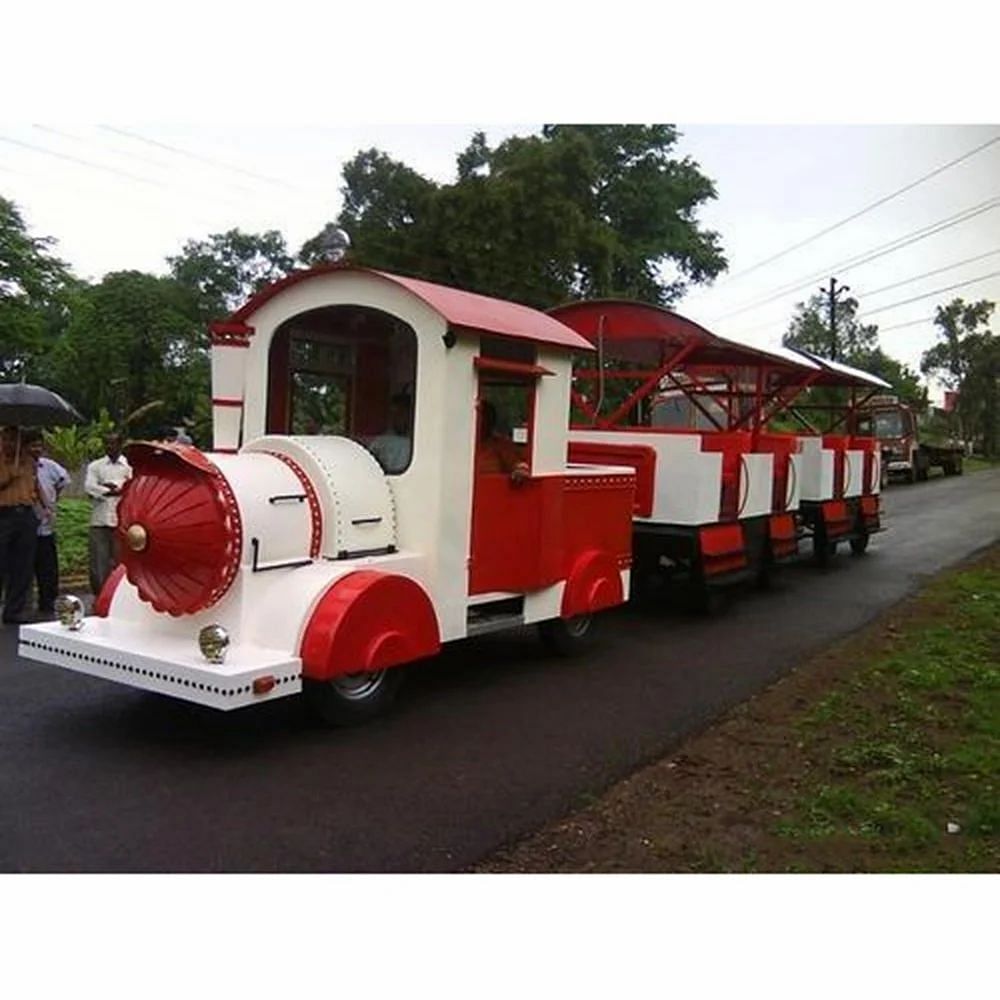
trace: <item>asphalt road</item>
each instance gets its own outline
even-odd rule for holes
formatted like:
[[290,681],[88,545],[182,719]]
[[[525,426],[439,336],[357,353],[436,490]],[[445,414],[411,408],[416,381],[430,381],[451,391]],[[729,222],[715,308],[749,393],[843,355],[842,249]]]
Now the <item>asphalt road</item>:
[[1000,538],[1000,470],[891,488],[885,498],[889,530],[873,539],[867,557],[838,556],[828,570],[794,566],[771,593],[748,592],[721,618],[703,619],[651,608],[622,608],[608,615],[603,644],[581,660],[547,659],[530,630],[462,642],[413,672],[392,715],[362,729],[327,731],[310,722],[298,698],[222,714],[20,659],[13,628],[0,631],[0,871],[67,872],[171,871],[414,872],[462,870],[505,843],[568,811],[790,670],[807,655],[863,624],[919,586],[921,579]]

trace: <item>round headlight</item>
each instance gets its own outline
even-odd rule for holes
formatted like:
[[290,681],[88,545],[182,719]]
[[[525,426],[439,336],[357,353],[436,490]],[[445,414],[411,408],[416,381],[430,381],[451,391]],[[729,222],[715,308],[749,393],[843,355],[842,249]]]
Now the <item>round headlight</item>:
[[211,624],[201,629],[198,636],[199,647],[202,653],[209,662],[216,663],[223,663],[230,641],[227,630],[218,624]]
[[84,605],[80,599],[70,594],[59,596],[55,602],[55,608],[60,624],[69,630],[79,630],[84,625]]

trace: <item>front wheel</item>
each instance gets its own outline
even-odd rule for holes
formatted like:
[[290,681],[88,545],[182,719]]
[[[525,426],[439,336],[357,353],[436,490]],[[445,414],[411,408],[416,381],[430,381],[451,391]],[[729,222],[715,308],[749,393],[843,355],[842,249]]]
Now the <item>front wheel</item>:
[[595,617],[589,613],[565,619],[552,619],[539,623],[538,630],[542,642],[547,650],[559,656],[567,657],[579,654],[591,648],[596,640],[597,626]]
[[397,667],[380,671],[360,672],[339,676],[328,681],[304,680],[303,691],[310,709],[324,724],[334,726],[349,726],[364,723],[386,712],[394,701],[403,679],[403,668]]

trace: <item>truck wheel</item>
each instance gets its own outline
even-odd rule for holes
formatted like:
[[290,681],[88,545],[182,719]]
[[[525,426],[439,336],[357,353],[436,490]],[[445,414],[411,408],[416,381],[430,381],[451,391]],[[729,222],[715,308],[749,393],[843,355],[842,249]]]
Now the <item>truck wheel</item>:
[[584,652],[593,646],[596,640],[598,631],[595,617],[591,614],[583,614],[565,619],[560,618],[547,620],[538,624],[538,632],[543,645],[549,652],[562,657],[570,657]]
[[951,467],[953,475],[963,475],[963,460],[961,455],[957,455],[953,461]]
[[918,464],[916,466],[916,480],[923,482],[928,480],[929,472],[929,466],[925,464]]
[[349,726],[364,723],[382,714],[388,710],[395,698],[403,679],[403,668],[397,667],[379,671],[361,672],[338,676],[327,681],[303,680],[303,691],[310,709],[324,724],[334,726]]

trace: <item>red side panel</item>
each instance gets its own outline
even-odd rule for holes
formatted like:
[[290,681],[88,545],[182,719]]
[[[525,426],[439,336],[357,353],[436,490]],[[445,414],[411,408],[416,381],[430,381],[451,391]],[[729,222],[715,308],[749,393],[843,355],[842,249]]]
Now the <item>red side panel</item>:
[[349,673],[384,669],[433,655],[441,649],[437,621],[430,600],[420,585],[407,577],[366,570],[351,573],[337,581],[324,594],[309,620],[300,647],[304,677],[321,680]]
[[851,527],[849,514],[846,503],[841,499],[822,502],[822,512],[828,538],[833,538],[848,533]]
[[794,517],[788,513],[770,517],[768,522],[771,551],[774,558],[779,559],[790,558],[798,553],[798,542]]
[[707,431],[702,433],[702,450],[706,452],[721,452],[723,456],[722,467],[722,481],[720,501],[720,521],[735,521],[742,513],[740,501],[740,492],[742,456],[750,452],[752,439],[749,432],[733,431],[729,432]]
[[[628,475],[596,475],[540,476],[516,487],[506,475],[485,474],[476,478],[472,529],[472,553],[470,561],[470,594],[500,592],[525,593],[551,585],[580,572],[580,557],[595,551],[604,557],[599,564],[607,576],[612,565],[616,575],[631,562],[631,520],[635,479]],[[605,600],[597,590],[583,602]],[[617,604],[621,599],[606,598]]]
[[706,526],[698,529],[703,569],[705,576],[711,576],[744,568],[747,563],[742,527],[738,524]]
[[633,467],[636,474],[636,485],[633,512],[634,516],[647,517],[652,516],[657,454],[651,446],[630,444],[618,444],[607,442],[571,442],[569,446],[568,459],[571,463]]
[[562,578],[561,552],[562,546],[562,477],[537,477],[515,486],[505,473],[477,475],[474,493],[469,593],[476,594],[498,591],[522,593],[548,586]]

